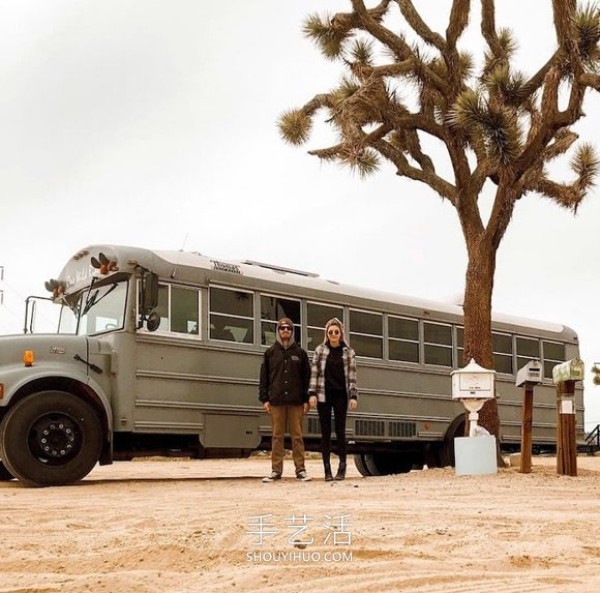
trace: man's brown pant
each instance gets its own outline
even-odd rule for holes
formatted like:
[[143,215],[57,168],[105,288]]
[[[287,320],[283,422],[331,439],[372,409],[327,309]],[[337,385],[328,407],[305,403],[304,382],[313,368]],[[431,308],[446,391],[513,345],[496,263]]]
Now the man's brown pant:
[[292,444],[292,455],[296,470],[296,474],[301,471],[305,471],[304,448],[302,432],[303,410],[303,405],[271,405],[270,409],[270,413],[272,429],[272,471],[282,474],[283,468],[284,452],[284,438],[287,428],[291,436]]

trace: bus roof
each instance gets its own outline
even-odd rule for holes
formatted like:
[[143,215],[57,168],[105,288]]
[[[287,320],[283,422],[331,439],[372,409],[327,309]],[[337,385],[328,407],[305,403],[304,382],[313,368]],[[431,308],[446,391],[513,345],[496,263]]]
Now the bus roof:
[[[262,280],[267,280],[329,292],[365,298],[375,301],[382,301],[422,309],[462,316],[463,310],[462,306],[394,293],[363,288],[339,283],[335,281],[323,279],[316,274],[245,260],[247,261],[228,261],[223,263],[239,267],[239,273]],[[156,255],[173,264],[200,267],[213,268],[219,261],[196,253],[173,251],[155,251]],[[501,314],[493,313],[492,317],[495,322],[529,327],[545,331],[560,333],[570,328],[560,324]]]
[[[222,260],[193,252],[169,250],[156,250],[134,247],[111,245],[93,245],[80,250],[64,268],[61,277],[72,276],[76,269],[83,269],[92,256],[97,257],[101,252],[109,258],[118,261],[120,270],[125,270],[127,266],[139,265],[162,276],[185,282],[193,282],[193,269],[213,270],[224,278],[230,277],[231,283],[235,285],[236,276],[276,283],[316,291],[382,303],[386,303],[459,317],[463,316],[462,306],[394,293],[341,284],[335,281],[320,278],[317,274],[248,260],[242,261]],[[494,323],[520,326],[536,330],[561,334],[568,333],[576,340],[576,333],[565,325],[549,322],[493,313],[492,318]]]

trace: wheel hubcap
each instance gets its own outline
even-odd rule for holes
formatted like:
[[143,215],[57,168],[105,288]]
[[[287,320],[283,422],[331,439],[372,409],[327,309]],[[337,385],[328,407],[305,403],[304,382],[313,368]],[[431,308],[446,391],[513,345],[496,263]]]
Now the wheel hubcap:
[[60,465],[75,455],[81,447],[81,433],[77,424],[74,419],[63,414],[49,414],[40,418],[33,424],[29,433],[29,444],[31,452],[42,462],[54,465]]

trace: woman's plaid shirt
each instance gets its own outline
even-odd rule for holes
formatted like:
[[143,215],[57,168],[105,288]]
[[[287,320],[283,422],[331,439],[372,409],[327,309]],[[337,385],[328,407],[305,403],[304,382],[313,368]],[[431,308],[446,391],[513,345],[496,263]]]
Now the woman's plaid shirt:
[[[326,363],[330,350],[326,344],[320,344],[314,351],[311,367],[311,375],[309,387],[309,396],[317,396],[319,402],[325,402],[325,371]],[[353,349],[344,345],[342,351],[342,355],[346,384],[346,388],[349,398],[358,399],[357,380],[355,353]]]

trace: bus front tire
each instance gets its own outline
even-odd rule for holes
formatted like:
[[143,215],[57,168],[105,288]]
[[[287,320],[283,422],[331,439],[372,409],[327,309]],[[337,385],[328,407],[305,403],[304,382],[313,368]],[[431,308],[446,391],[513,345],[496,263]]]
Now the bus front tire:
[[20,401],[5,415],[0,426],[0,452],[8,472],[25,484],[36,487],[61,485],[78,481],[88,474],[99,459],[102,442],[102,430],[98,416],[89,404],[69,393],[57,391],[46,391],[32,394]]

